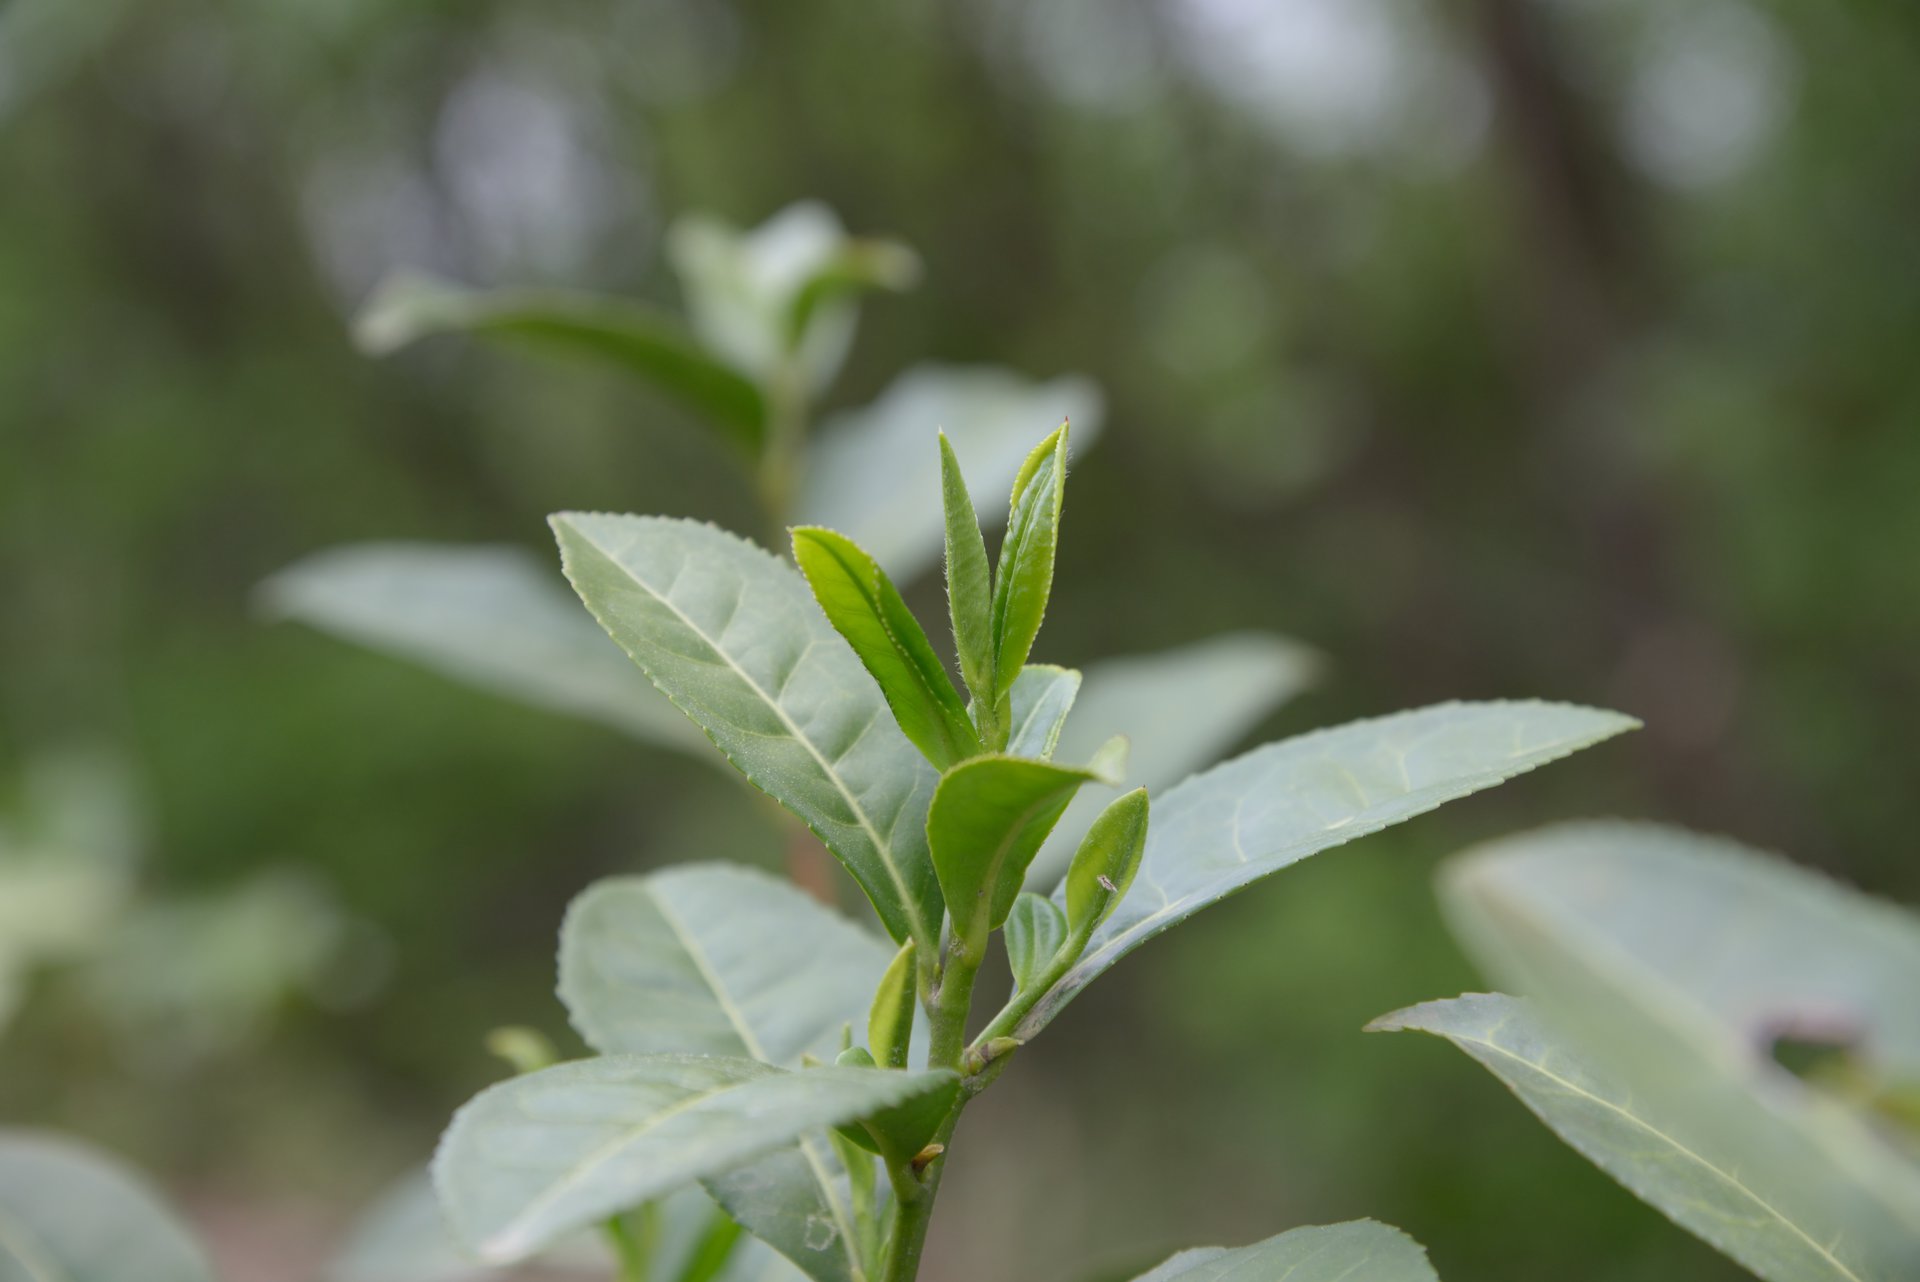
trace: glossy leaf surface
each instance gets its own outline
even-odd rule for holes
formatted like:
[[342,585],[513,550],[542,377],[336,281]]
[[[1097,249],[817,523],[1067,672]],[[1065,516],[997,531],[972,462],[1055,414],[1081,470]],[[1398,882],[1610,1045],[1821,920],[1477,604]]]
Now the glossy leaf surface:
[[942,777],[929,812],[928,833],[933,860],[954,922],[954,931],[978,959],[989,932],[1005,920],[1022,885],[1026,866],[1079,786],[1098,777],[1089,770],[1000,755],[988,755],[960,764]]
[[1093,824],[1075,857],[1065,880],[1063,896],[1069,928],[1077,934],[1094,929],[1115,911],[1123,901],[1138,872],[1149,831],[1150,805],[1146,789],[1137,789],[1114,800]]
[[992,573],[978,516],[949,438],[941,431],[939,441],[944,531],[944,549],[949,616],[959,665],[966,686],[983,707],[991,698],[994,653],[991,627]]
[[819,612],[805,583],[794,570],[751,544],[702,523],[658,518],[565,513],[553,519],[568,576],[601,624],[681,710],[698,723],[740,772],[804,821],[853,874],[895,940],[935,938],[941,915],[940,893],[927,850],[924,819],[937,776],[896,727],[892,714],[860,662]]
[[943,768],[982,751],[965,705],[929,640],[890,579],[874,560],[844,535],[818,527],[798,527],[792,532],[794,556],[827,619],[853,649],[882,692],[902,732],[937,766]]
[[1152,825],[1134,886],[1116,910],[1094,933],[1087,952],[1022,1022],[1014,1035],[1027,1041],[1088,983],[1133,949],[1203,908],[1298,860],[1427,811],[1632,728],[1637,723],[1619,714],[1569,705],[1529,702],[1448,703],[1328,729],[1267,745],[1198,775],[1154,799]]
[[1017,474],[1010,505],[1007,531],[996,563],[991,608],[991,629],[994,647],[994,695],[997,700],[1008,695],[1026,661],[1042,623],[1051,592],[1065,488],[1068,439],[1064,426],[1036,447]]
[[1017,897],[1004,925],[1003,934],[1016,992],[1025,990],[1055,957],[1068,937],[1068,921],[1062,909],[1046,897],[1031,893],[1023,893]]

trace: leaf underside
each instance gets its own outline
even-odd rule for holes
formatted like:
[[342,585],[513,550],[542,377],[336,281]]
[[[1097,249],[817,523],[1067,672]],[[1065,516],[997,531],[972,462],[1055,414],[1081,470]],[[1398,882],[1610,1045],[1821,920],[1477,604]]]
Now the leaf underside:
[[1198,1248],[1180,1253],[1134,1282],[1439,1282],[1421,1246],[1401,1231],[1375,1221],[1362,1220],[1330,1225],[1298,1228],[1243,1248]]

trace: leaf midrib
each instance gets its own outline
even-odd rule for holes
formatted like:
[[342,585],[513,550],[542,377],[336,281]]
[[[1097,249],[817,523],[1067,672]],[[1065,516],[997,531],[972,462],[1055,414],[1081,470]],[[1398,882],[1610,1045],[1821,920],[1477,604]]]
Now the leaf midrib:
[[1623,1119],[1638,1130],[1657,1139],[1737,1192],[1789,1230],[1836,1270],[1839,1275],[1854,1282],[1865,1282],[1862,1278],[1842,1263],[1791,1218],[1731,1173],[1668,1133],[1599,1095],[1486,1037],[1444,1032],[1447,1038],[1480,1046],[1547,1079],[1570,1094],[1580,1097]]
[[[740,1008],[708,959],[706,952],[657,890],[650,890],[656,907],[669,930],[685,951],[752,1059],[769,1062],[763,1046]],[[860,1273],[854,1252],[855,1240],[848,1210],[841,1205],[823,1160],[811,1136],[802,1136],[796,1141],[840,1232],[840,1241],[856,1276]]]
[[716,655],[775,713],[792,738],[807,750],[856,816],[899,895],[902,911],[909,921],[909,933],[918,940],[930,937],[918,904],[895,861],[890,841],[882,838],[867,811],[842,780],[838,772],[788,714],[782,705],[674,602],[576,522],[568,523],[593,549],[668,610]]

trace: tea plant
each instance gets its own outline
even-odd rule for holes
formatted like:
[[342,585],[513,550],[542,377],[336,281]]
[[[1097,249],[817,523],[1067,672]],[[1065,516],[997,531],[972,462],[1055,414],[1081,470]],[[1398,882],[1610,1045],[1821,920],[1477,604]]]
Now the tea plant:
[[[1028,661],[1049,600],[1063,508],[1068,432],[1064,426],[1027,455],[1013,482],[1007,529],[994,564],[951,447],[940,452],[950,622],[964,695],[883,569],[850,538],[813,526],[792,532],[798,571],[742,538],[691,520],[574,513],[552,518],[567,576],[600,625],[741,774],[805,823],[866,893],[891,946],[786,884],[740,867],[690,866],[599,883],[574,903],[562,931],[560,996],[595,1058],[553,1065],[540,1047],[521,1047],[523,1073],[484,1091],[457,1114],[434,1161],[435,1180],[451,1230],[483,1262],[525,1259],[597,1224],[616,1247],[627,1278],[644,1277],[672,1201],[696,1185],[734,1222],[817,1282],[902,1282],[915,1276],[961,1114],[1088,984],[1143,942],[1268,873],[1610,737],[1634,724],[1615,713],[1533,702],[1440,705],[1272,743],[1189,779],[1151,802],[1145,788],[1124,792],[1099,811],[1050,894],[1029,888],[1034,858],[1076,793],[1115,782],[1124,738],[1075,761],[1057,752],[1079,682],[1073,671]],[[1350,1278],[1431,1278],[1422,1251],[1392,1230],[1366,1222],[1288,1233],[1247,1249],[1177,1255],[1150,1278],[1279,1277],[1305,1258]],[[1014,989],[991,1015],[975,1019],[977,977],[997,934],[1010,962]],[[713,1277],[724,1264],[702,1255],[682,1277]]]
[[1423,1031],[1445,1038],[1490,1070],[1560,1137],[1637,1195],[1768,1282],[1895,1282],[1920,1272],[1920,918],[1730,841],[1645,825],[1583,822],[1502,840],[1452,861],[1443,878],[1444,897],[1458,934],[1490,974],[1527,997],[1475,994],[1414,1007],[1375,1021],[1378,1029]]

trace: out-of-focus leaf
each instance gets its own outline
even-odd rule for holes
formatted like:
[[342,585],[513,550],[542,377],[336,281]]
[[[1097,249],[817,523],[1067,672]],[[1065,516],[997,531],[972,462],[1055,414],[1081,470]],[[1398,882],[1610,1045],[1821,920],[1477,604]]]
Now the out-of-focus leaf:
[[1080,672],[1051,665],[1029,664],[1023,669],[1010,694],[1010,732],[1006,750],[1009,755],[1045,759],[1053,757],[1082,681]]
[[[1769,1279],[1905,1277],[1920,1269],[1920,1168],[1890,1138],[1884,1124],[1852,1099],[1803,1082],[1772,1059],[1772,1042],[1782,1034],[1839,1041],[1867,1066],[1886,1065],[1897,1077],[1913,1060],[1917,1026],[1910,996],[1920,982],[1920,926],[1896,910],[1736,845],[1669,830],[1622,824],[1574,824],[1495,842],[1455,861],[1445,879],[1448,913],[1486,970],[1532,999],[1558,1036],[1545,1045],[1580,1067],[1668,1144],[1592,1136],[1590,1119],[1542,1116],[1583,1152],[1672,1218]],[[1779,1223],[1747,1234],[1736,1227],[1750,1215],[1742,1199],[1758,1200]],[[1711,1199],[1696,1186],[1715,1171],[1737,1186]]]
[[1642,1005],[1681,1009],[1721,1027],[1732,1041],[1764,1053],[1778,1036],[1808,1034],[1837,1041],[1892,1077],[1920,1080],[1920,917],[1805,869],[1723,839],[1658,826],[1612,822],[1567,823],[1489,843],[1448,863],[1442,894],[1456,924],[1503,981],[1525,986],[1527,938],[1550,937],[1556,950],[1590,959],[1590,968],[1619,974]]
[[826,388],[840,368],[850,345],[856,316],[853,294],[866,289],[906,289],[918,278],[918,260],[907,247],[884,240],[850,237],[831,210],[818,202],[800,202],[786,208],[752,231],[745,233],[706,216],[680,218],[669,231],[668,246],[673,265],[681,277],[689,315],[704,345],[764,383],[782,376],[782,368],[791,358],[809,391]]
[[964,703],[916,618],[884,571],[858,545],[838,533],[818,527],[797,527],[792,532],[794,556],[827,618],[855,652],[880,688],[902,731],[939,769],[979,753],[982,748]]
[[1132,790],[1113,801],[1094,823],[1071,864],[1062,889],[1068,924],[1077,937],[1083,937],[1111,915],[1124,899],[1138,872],[1149,830],[1149,798],[1145,788]]
[[996,565],[990,622],[995,660],[992,694],[997,703],[1007,698],[1025,662],[1043,621],[1051,590],[1065,487],[1069,433],[1064,425],[1034,448],[1017,475],[1009,507],[1009,523]]
[[816,1137],[806,1137],[733,1169],[701,1180],[706,1194],[754,1237],[735,1250],[750,1246],[779,1262],[782,1277],[798,1274],[822,1282],[851,1282],[862,1275],[855,1269],[860,1250],[857,1224],[838,1186],[823,1184],[823,1173],[844,1169],[832,1146]]
[[719,1176],[762,1154],[783,1148],[807,1132],[848,1123],[950,1085],[954,1073],[827,1068],[787,1072],[747,1059],[706,1056],[621,1056],[567,1063],[499,1083],[475,1097],[456,1114],[434,1158],[434,1182],[455,1237],[485,1261],[505,1263],[525,1258],[566,1234],[701,1179]]
[[101,1154],[57,1138],[30,1131],[0,1130],[0,1278],[37,1282],[42,1279],[79,1282],[212,1282],[212,1274],[203,1254],[179,1222],[137,1176]]
[[696,728],[644,680],[553,573],[525,551],[515,547],[379,543],[335,548],[311,555],[269,578],[259,590],[266,609],[372,648],[405,658],[500,695],[604,722],[648,743],[685,750],[711,763],[714,756]]
[[1569,705],[1532,702],[1450,703],[1327,729],[1264,746],[1185,781],[1154,800],[1152,826],[1133,889],[1092,936],[1088,950],[1022,1021],[1013,1035],[1028,1041],[1089,983],[1128,952],[1210,904],[1310,855],[1379,830],[1633,728],[1638,723],[1618,714]]
[[1375,1221],[1361,1220],[1326,1226],[1302,1227],[1243,1248],[1198,1248],[1179,1253],[1134,1282],[1439,1282],[1421,1246],[1401,1231]]
[[1417,1030],[1444,1037],[1490,1070],[1563,1140],[1640,1197],[1768,1282],[1886,1282],[1920,1275],[1920,1235],[1886,1204],[1896,1189],[1875,1188],[1824,1155],[1819,1144],[1796,1144],[1769,1123],[1767,1107],[1748,1092],[1769,1089],[1756,1072],[1712,1056],[1677,1061],[1655,1081],[1627,1077],[1541,1021],[1526,1001],[1501,995],[1475,994],[1410,1008],[1374,1021],[1376,1031]]
[[[1280,638],[1258,633],[1230,633],[1156,654],[1109,659],[1089,665],[1073,714],[1062,735],[1058,755],[1080,761],[1112,733],[1129,734],[1133,749],[1124,783],[1158,793],[1212,763],[1278,707],[1310,683],[1319,663],[1309,650]],[[1029,873],[1029,888],[1050,890],[1057,885],[1079,843],[1100,810],[1095,797],[1077,798],[1037,857]]]
[[675,317],[645,304],[614,297],[550,289],[472,290],[410,272],[388,279],[376,291],[354,324],[355,341],[369,354],[384,355],[431,335],[458,331],[511,340],[559,353],[593,359],[639,376],[694,411],[744,450],[758,450],[765,434],[766,408],[757,384],[703,348]]
[[931,947],[941,923],[940,893],[927,849],[923,817],[938,776],[900,732],[881,694],[853,653],[820,613],[799,573],[759,548],[711,526],[679,519],[562,513],[552,519],[568,576],[596,618],[671,700],[699,725],[747,778],[803,820],[850,871],[897,942],[911,937]]
[[[399,1180],[369,1206],[351,1228],[345,1244],[323,1273],[326,1282],[484,1282],[506,1276],[500,1268],[477,1263],[454,1242],[427,1172],[422,1169]],[[721,1212],[703,1191],[688,1187],[653,1204],[657,1234],[651,1259],[652,1275],[667,1280],[680,1279]],[[542,1275],[605,1279],[613,1269],[613,1260],[596,1230],[582,1230],[538,1254],[531,1265]],[[715,1282],[790,1282],[803,1276],[773,1251],[749,1238],[734,1245]]]
[[1101,399],[1096,387],[1083,377],[1065,376],[1040,384],[1001,368],[921,365],[906,371],[870,406],[835,415],[823,423],[811,446],[797,509],[800,520],[837,529],[860,544],[901,583],[910,580],[940,558],[945,518],[932,496],[942,492],[938,431],[944,427],[964,474],[973,502],[990,528],[1004,519],[1004,499],[1037,436],[1070,419],[1077,458],[1094,445],[1100,424]]
[[953,921],[954,933],[976,961],[983,955],[988,934],[1005,920],[1023,881],[1026,865],[1080,785],[1099,778],[1093,771],[1022,758],[988,754],[963,763],[942,776],[928,816],[928,836],[935,868]]
[[1023,892],[1017,897],[1004,925],[1003,934],[1016,992],[1027,989],[1059,952],[1068,935],[1067,918],[1062,909],[1044,896]]
[[885,944],[784,881],[747,869],[711,862],[601,881],[576,898],[561,929],[559,993],[578,1032],[603,1054],[677,1052],[744,1056],[783,1066],[797,1065],[805,1053],[828,1060],[837,1050],[844,1025],[861,1020],[890,958]]

